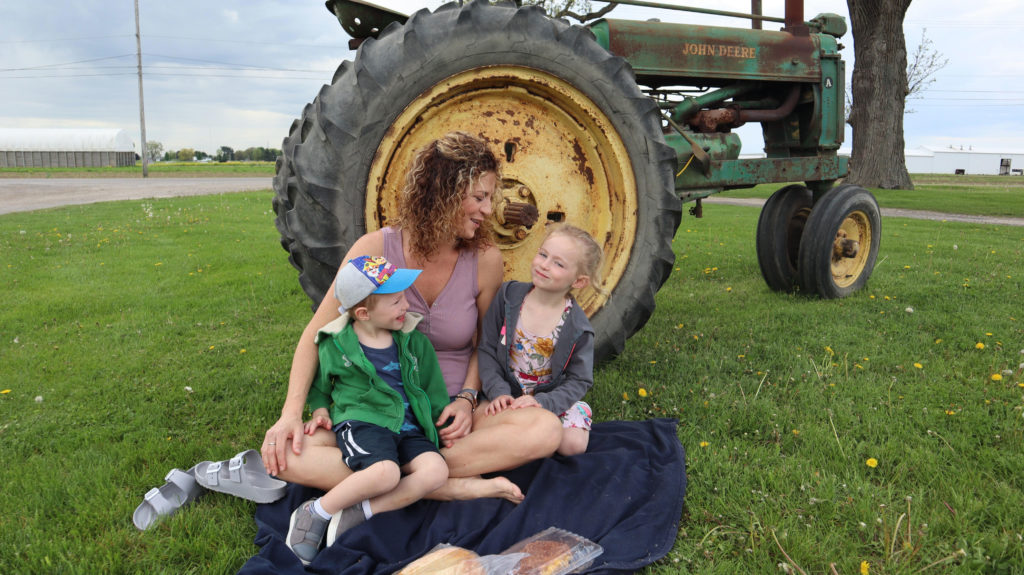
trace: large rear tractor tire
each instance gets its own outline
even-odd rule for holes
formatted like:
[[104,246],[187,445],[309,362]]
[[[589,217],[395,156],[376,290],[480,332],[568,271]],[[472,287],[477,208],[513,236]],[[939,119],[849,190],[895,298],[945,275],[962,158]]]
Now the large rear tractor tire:
[[825,299],[842,298],[860,289],[865,285],[873,270],[880,245],[881,217],[877,201],[870,192],[861,187],[847,184],[836,187],[828,192],[815,204],[804,229],[800,243],[798,268],[801,288],[810,293],[816,293]]
[[[300,284],[317,307],[348,248],[362,234],[387,225],[393,218],[405,173],[415,150],[449,131],[459,130],[482,137],[503,160],[502,198],[495,206],[495,224],[504,258],[505,279],[529,280],[529,264],[543,237],[545,223],[564,221],[589,231],[605,249],[603,293],[588,288],[578,298],[595,326],[597,359],[621,352],[627,338],[643,326],[653,311],[655,294],[671,272],[674,260],[671,244],[682,210],[673,186],[674,151],[665,144],[657,106],[637,88],[629,64],[600,47],[587,29],[550,19],[538,8],[473,2],[463,7],[451,4],[413,14],[404,25],[393,24],[361,45],[353,62],[345,62],[290,129],[274,181],[276,223],[294,266],[300,270]],[[529,204],[538,210],[540,221],[529,229],[503,211],[514,204]]]

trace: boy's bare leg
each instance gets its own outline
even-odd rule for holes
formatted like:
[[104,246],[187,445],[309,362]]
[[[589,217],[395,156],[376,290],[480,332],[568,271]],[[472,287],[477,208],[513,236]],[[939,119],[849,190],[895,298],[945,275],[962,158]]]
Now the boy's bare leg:
[[344,480],[332,488],[320,500],[320,504],[327,513],[336,514],[344,509],[385,492],[393,491],[400,483],[401,474],[398,465],[392,461],[379,461],[366,468],[351,474]]
[[403,508],[420,499],[444,485],[448,477],[448,469],[444,459],[437,453],[427,452],[419,455],[401,468],[403,475],[397,486],[390,491],[370,499],[370,509],[374,514]]

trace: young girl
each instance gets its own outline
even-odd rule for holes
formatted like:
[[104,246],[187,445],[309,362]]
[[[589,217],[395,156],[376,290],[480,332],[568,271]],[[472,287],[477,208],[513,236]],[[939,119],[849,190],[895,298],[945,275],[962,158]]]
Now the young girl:
[[503,283],[484,318],[478,350],[479,367],[484,393],[491,401],[485,409],[488,416],[505,410],[539,406],[558,414],[564,424],[558,454],[569,455],[582,453],[587,449],[592,413],[590,406],[581,400],[593,384],[593,352],[594,332],[587,317],[570,293],[592,284],[598,287],[602,250],[587,232],[570,225],[558,225],[549,231],[532,262],[531,271],[532,283],[512,281]]

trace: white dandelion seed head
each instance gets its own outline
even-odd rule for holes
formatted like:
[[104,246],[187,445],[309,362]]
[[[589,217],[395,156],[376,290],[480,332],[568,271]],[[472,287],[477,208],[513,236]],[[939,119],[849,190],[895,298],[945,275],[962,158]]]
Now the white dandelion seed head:
[[38,403],[42,403],[43,401],[43,396],[40,395],[35,397],[35,402]]
[[905,312],[910,314],[914,313],[914,308],[909,306],[906,309],[905,307]]

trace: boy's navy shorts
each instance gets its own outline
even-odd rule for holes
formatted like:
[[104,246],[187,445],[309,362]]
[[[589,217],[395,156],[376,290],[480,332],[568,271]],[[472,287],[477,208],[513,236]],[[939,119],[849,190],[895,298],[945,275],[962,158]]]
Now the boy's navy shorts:
[[425,452],[438,452],[438,447],[419,430],[413,430],[396,433],[386,428],[373,424],[360,421],[350,420],[337,425],[334,429],[339,447],[342,451],[344,463],[353,471],[358,471],[380,461],[394,461],[401,467]]

